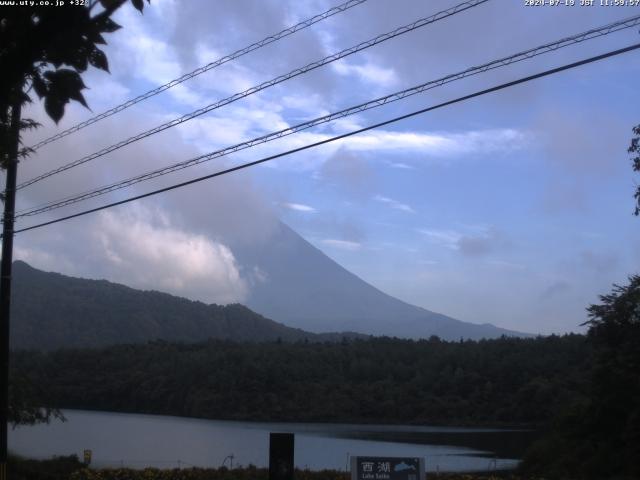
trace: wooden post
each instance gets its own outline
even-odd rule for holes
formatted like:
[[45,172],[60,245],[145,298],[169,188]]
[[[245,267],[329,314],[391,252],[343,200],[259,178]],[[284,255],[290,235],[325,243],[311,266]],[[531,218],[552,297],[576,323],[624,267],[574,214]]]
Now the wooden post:
[[294,464],[294,433],[270,433],[269,461],[269,480],[293,480]]
[[2,248],[2,255],[0,267],[0,480],[7,480],[8,434],[8,397],[10,341],[10,309],[12,262],[14,230],[15,200],[20,126],[21,106],[17,100],[11,108],[10,142],[6,168],[6,181],[4,205]]

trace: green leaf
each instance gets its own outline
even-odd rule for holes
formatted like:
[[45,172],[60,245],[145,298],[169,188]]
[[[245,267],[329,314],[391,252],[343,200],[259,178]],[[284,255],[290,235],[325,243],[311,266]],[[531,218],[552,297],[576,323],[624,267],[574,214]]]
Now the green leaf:
[[69,97],[72,99],[77,101],[82,104],[85,108],[89,109],[88,104],[87,104],[85,99],[81,92],[79,90],[77,91],[71,91]]
[[78,72],[70,69],[60,69],[53,71],[48,71],[44,73],[44,77],[50,82],[49,87],[49,91],[57,95],[61,94],[70,97],[69,93],[75,91],[80,91],[86,87]]
[[101,32],[111,33],[116,31],[122,27],[107,16],[99,21],[98,26]]
[[131,0],[134,7],[135,8],[142,13],[144,7],[144,3],[143,0]]
[[112,7],[113,7],[116,2],[115,0],[100,0],[100,3],[103,8],[108,9]]
[[44,73],[44,77],[49,81],[49,88],[45,100],[45,109],[51,118],[57,123],[64,113],[64,106],[71,100],[76,100],[84,106],[89,108],[81,92],[82,89],[86,88],[78,72],[68,69],[59,69],[54,71],[48,71]]
[[53,119],[55,123],[59,122],[63,115],[66,102],[59,97],[52,95],[47,95],[45,99],[45,110],[49,116],[49,117]]
[[75,68],[79,72],[83,72],[87,69],[88,65],[88,56],[85,48],[79,48],[73,55],[69,57],[65,63]]
[[90,38],[91,42],[92,41],[96,44],[106,45],[107,43],[103,36],[100,33],[96,32],[95,34],[94,32]]
[[103,70],[109,72],[108,60],[104,52],[97,48],[94,49],[89,56],[89,63],[95,67]]
[[40,99],[41,99],[47,94],[48,88],[46,84],[42,78],[41,78],[40,74],[36,73],[32,78],[32,83],[34,90]]
[[20,130],[34,129],[40,127],[41,125],[40,123],[32,119],[26,118],[20,120],[20,127],[19,125]]

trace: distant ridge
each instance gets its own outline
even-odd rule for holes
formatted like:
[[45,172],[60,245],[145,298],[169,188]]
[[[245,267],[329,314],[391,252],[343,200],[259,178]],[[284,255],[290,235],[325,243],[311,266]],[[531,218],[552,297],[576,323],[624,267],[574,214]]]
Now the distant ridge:
[[143,343],[158,339],[171,341],[196,342],[211,338],[241,341],[295,341],[306,340],[315,341],[338,340],[351,334],[331,334],[319,335],[288,327],[268,319],[239,304],[223,306],[206,304],[155,291],[142,291],[104,280],[89,280],[40,271],[21,261],[15,261],[13,267],[11,341],[12,349],[28,349],[49,350],[65,347],[83,348],[105,346],[126,343]]

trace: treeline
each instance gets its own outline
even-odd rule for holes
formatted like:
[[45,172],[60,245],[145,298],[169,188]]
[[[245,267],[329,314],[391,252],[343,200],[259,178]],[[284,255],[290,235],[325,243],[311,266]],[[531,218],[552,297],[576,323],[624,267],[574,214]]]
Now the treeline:
[[14,374],[38,386],[53,407],[162,414],[218,419],[280,421],[376,422],[463,425],[543,425],[559,412],[581,402],[587,394],[591,350],[584,336],[569,335],[530,339],[506,338],[479,341],[445,342],[435,338],[419,341],[384,338],[345,341],[341,343],[236,343],[214,340],[197,344],[154,342],[143,345],[125,345],[96,350],[61,350],[53,352],[15,352],[12,361]]

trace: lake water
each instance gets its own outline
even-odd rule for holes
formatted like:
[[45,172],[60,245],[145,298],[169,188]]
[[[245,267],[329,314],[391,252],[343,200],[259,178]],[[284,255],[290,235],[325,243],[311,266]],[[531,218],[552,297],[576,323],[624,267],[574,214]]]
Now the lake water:
[[514,468],[526,447],[532,439],[532,433],[517,430],[379,425],[274,423],[218,421],[164,416],[66,410],[64,414],[68,421],[63,423],[55,421],[50,424],[18,428],[9,432],[9,447],[12,452],[32,458],[48,458],[54,455],[76,454],[81,458],[84,449],[91,449],[93,453],[92,466],[127,466],[137,468],[149,466],[170,468],[184,466],[219,467],[228,455],[233,455],[233,465],[268,467],[269,432],[295,432],[295,463],[297,467],[314,470],[327,469],[347,469],[349,455],[425,457],[427,471],[479,471]]

